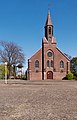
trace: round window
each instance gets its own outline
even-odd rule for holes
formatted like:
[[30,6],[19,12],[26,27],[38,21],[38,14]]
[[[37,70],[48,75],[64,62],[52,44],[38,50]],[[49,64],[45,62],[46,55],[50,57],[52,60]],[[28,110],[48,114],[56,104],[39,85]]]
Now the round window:
[[48,57],[52,57],[52,52],[48,52],[47,55]]

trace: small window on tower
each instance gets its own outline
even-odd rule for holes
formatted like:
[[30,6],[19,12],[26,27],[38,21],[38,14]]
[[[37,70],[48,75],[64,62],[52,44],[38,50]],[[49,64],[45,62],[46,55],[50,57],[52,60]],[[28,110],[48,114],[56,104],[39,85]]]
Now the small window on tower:
[[49,27],[49,34],[51,34],[51,27]]

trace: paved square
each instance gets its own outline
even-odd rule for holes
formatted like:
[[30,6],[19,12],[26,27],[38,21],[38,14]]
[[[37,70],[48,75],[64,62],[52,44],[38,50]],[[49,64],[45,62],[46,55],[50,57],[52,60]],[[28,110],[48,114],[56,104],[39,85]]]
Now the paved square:
[[[6,85],[1,82],[0,83],[0,120],[77,120],[77,81],[57,81],[53,82],[55,81],[36,81],[38,82],[32,81],[26,81],[16,82],[12,81],[14,82],[8,82],[10,83]],[[17,84],[14,84],[15,83]]]

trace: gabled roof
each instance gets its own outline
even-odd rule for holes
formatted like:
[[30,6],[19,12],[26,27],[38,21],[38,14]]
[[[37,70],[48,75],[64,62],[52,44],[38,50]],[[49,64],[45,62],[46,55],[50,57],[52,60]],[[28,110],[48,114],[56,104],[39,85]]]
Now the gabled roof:
[[64,57],[70,61],[70,59],[58,48],[56,48]]
[[42,47],[32,55],[29,59],[30,60],[37,54],[41,51],[42,51]]
[[48,14],[45,26],[48,26],[52,25],[51,16],[50,15],[50,11],[48,11]]

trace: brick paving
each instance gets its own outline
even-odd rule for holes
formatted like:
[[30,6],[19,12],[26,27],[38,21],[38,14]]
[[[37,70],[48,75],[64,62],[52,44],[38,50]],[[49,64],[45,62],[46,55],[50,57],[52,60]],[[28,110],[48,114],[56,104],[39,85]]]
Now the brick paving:
[[8,81],[8,85],[4,84],[4,81],[0,81],[0,120],[77,120],[77,81],[35,81],[24,81],[16,80],[18,81],[10,80],[12,81]]

